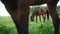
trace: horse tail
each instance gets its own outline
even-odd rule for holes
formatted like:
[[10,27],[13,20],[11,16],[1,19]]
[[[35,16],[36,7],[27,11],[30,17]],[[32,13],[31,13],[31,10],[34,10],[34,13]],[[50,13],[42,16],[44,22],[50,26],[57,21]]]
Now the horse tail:
[[47,12],[46,11],[47,15],[47,20],[49,20],[49,13],[47,9],[46,8]]

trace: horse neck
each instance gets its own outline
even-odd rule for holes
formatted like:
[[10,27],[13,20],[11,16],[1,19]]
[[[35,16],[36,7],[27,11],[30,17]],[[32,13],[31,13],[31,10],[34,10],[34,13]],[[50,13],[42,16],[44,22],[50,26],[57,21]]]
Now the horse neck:
[[36,15],[37,11],[35,9],[32,14],[32,18],[33,17]]

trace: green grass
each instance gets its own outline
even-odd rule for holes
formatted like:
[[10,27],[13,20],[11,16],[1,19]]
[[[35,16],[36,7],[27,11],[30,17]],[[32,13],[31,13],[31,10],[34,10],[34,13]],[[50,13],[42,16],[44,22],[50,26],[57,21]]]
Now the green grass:
[[[43,18],[40,23],[39,19],[38,17],[38,22],[36,24],[36,21],[32,22],[31,21],[29,17],[29,34],[53,34],[54,30],[54,27],[53,26],[51,16],[49,21],[47,21],[47,18],[45,22],[43,22]],[[0,15],[0,34],[18,34],[17,31],[17,30],[14,23],[13,22],[11,18],[12,17],[1,17]],[[36,20],[36,19],[35,18],[35,20]]]
[[12,17],[1,17],[0,15],[0,34],[17,34],[17,30],[14,23],[13,22],[11,18]]
[[[54,27],[53,26],[51,16],[48,22],[46,18],[46,21],[44,23],[42,17],[40,18],[42,19],[40,23],[39,19],[39,17],[36,23],[36,21],[32,22],[29,20],[29,34],[53,34],[54,30]],[[35,18],[35,20],[36,20],[36,19]]]
[[[35,17],[33,22],[32,23],[29,17],[29,26],[28,24],[29,28],[29,34],[53,34],[54,30],[54,29],[51,17],[50,17],[48,22],[47,20],[47,18],[45,22],[43,22],[43,18],[41,16],[41,22],[40,22],[38,17],[37,23]],[[17,30],[13,21],[11,18],[12,17],[4,17],[0,16],[0,34],[18,34]],[[30,15],[35,8],[36,7],[34,7],[32,8],[30,8]],[[59,16],[60,15],[60,11],[59,13],[60,9],[59,7],[60,7],[59,5],[57,9],[58,11]]]

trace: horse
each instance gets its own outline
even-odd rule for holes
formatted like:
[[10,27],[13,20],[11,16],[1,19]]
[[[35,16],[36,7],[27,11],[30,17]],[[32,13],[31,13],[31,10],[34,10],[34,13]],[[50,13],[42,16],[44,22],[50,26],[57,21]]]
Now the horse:
[[49,20],[49,13],[47,9],[43,7],[38,7],[36,8],[35,9],[32,13],[31,17],[31,21],[34,21],[34,17],[36,16],[36,23],[37,21],[37,17],[38,15],[41,22],[41,17],[40,16],[41,14],[44,20],[44,23],[47,15],[47,20]]
[[6,8],[8,12],[11,16],[15,24],[18,31],[18,34],[28,34],[28,27],[29,15],[29,6],[37,5],[46,4],[47,4],[48,9],[53,21],[54,29],[54,34],[59,34],[59,18],[56,10],[57,4],[59,0],[0,0],[5,6],[5,8]]

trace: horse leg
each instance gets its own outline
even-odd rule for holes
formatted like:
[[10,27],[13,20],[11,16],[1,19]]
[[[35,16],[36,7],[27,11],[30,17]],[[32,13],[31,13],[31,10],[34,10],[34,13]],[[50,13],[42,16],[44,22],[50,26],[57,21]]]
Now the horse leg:
[[41,23],[41,16],[39,14],[39,19]]
[[37,14],[36,16],[36,23],[37,21]]
[[45,21],[46,15],[44,13],[42,16],[44,20],[45,23]]
[[28,20],[29,16],[29,6],[25,4],[22,6],[18,5],[18,11],[20,11],[19,22],[18,24],[20,25],[16,25],[20,27],[16,27],[19,29],[19,34],[28,34],[28,24],[29,18]]
[[53,21],[54,29],[54,31],[55,29],[54,34],[59,34],[59,19],[56,9],[57,1],[54,1],[50,3],[47,3],[50,15],[51,15]]
[[29,14],[29,10],[28,6],[24,7],[21,9],[20,7],[16,8],[14,6],[13,10],[10,6],[9,8],[7,4],[6,6],[5,6],[8,11],[10,14],[17,28],[18,32],[18,34],[28,34],[28,22],[29,18],[28,20]]
[[46,13],[47,15],[47,20],[49,20],[49,14],[48,9]]
[[[28,34],[28,22],[29,18],[28,20],[29,16],[29,8],[23,7],[23,9],[20,9],[23,11],[20,11],[20,15],[19,18],[20,16],[19,20],[20,18],[19,23],[21,24],[18,25],[19,27],[18,26],[19,30],[19,34]],[[28,7],[28,6],[27,5],[27,7]]]

